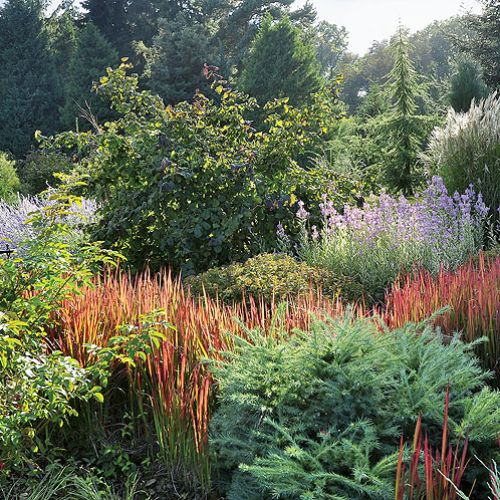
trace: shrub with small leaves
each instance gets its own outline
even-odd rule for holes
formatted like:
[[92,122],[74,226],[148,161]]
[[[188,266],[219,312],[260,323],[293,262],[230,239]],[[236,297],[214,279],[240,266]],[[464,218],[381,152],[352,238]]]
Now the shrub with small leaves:
[[347,278],[337,277],[328,271],[296,260],[291,256],[280,254],[262,254],[247,260],[244,264],[237,263],[221,268],[213,268],[200,275],[186,279],[186,283],[195,294],[201,294],[205,291],[211,297],[218,297],[227,302],[239,301],[245,296],[251,295],[269,301],[273,299],[282,299],[312,290],[320,290],[325,295],[349,297],[352,292],[353,283]]

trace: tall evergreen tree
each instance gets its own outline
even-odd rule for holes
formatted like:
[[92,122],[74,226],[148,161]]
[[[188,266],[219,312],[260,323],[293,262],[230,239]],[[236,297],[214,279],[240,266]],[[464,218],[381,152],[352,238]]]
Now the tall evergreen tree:
[[107,67],[119,64],[118,53],[99,31],[93,23],[88,23],[79,36],[76,49],[69,64],[69,78],[65,86],[65,103],[61,111],[61,122],[67,129],[73,126],[81,108],[89,107],[93,115],[102,120],[109,117],[109,106],[102,102],[100,97],[91,91],[93,82],[98,81],[100,77],[104,75]]
[[306,40],[303,32],[286,16],[276,23],[269,14],[265,19],[252,45],[248,56],[244,62],[244,69],[240,79],[240,86],[244,91],[257,98],[258,102],[262,104],[277,97],[288,97],[293,105],[300,105],[309,98],[310,94],[320,89],[322,82],[319,64],[317,60],[314,46]]
[[133,51],[131,43],[134,37],[128,19],[128,9],[129,0],[83,0],[82,7],[87,11],[86,18],[88,22],[92,22],[119,53],[120,57],[128,57],[132,55]]
[[457,70],[452,76],[451,81],[449,99],[451,104],[455,111],[463,113],[469,111],[473,99],[478,100],[485,98],[488,94],[488,88],[483,79],[480,66],[476,62],[469,59],[463,59],[458,62]]
[[49,134],[58,128],[58,116],[57,109],[61,96],[61,89],[49,48],[48,37],[43,24],[43,4],[41,0],[8,0],[0,11],[0,150],[9,151],[18,157],[24,154],[34,143],[34,134],[37,128]]
[[64,85],[71,76],[69,61],[71,61],[77,46],[79,32],[78,25],[78,15],[75,9],[69,9],[58,14],[54,12],[46,24],[49,38],[49,45],[56,69],[58,75]]
[[184,100],[190,100],[194,95],[197,89],[204,91],[208,90],[209,84],[203,74],[204,63],[217,66],[220,62],[212,36],[205,25],[193,19],[189,19],[187,14],[179,13],[174,20],[160,19],[158,34],[153,40],[153,48],[143,48],[143,53],[146,61],[145,72],[149,87],[167,102],[172,104]]
[[389,142],[391,146],[387,163],[387,182],[394,188],[408,194],[412,193],[415,182],[415,174],[414,169],[417,163],[419,150],[421,144],[420,129],[419,125],[420,119],[417,114],[417,108],[416,99],[419,89],[415,68],[410,56],[411,47],[408,38],[408,34],[406,28],[400,27],[391,45],[394,58],[394,66],[388,76],[388,91],[391,98],[391,106],[388,117]]
[[279,19],[287,15],[293,23],[303,28],[310,28],[316,19],[316,11],[311,3],[307,0],[301,8],[294,10],[290,8],[296,0],[210,0],[203,5],[205,10],[218,25],[217,37],[221,42],[225,51],[225,56],[240,72],[243,67],[243,62],[262,23],[265,16],[269,14],[275,19]]

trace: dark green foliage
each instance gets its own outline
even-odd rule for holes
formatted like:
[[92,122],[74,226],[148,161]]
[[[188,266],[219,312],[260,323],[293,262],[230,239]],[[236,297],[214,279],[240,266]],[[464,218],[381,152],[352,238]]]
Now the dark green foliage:
[[382,86],[376,83],[372,83],[369,90],[363,98],[357,110],[357,115],[363,118],[372,118],[385,113],[389,111],[390,97],[386,89]]
[[318,152],[323,139],[335,124],[337,113],[334,96],[329,93],[316,95],[311,105],[301,109],[292,108],[283,101],[267,106],[266,131],[256,132],[245,117],[256,108],[253,100],[228,88],[225,81],[216,81],[213,91],[219,95],[220,103],[198,94],[192,103],[182,103],[175,107],[166,107],[160,97],[138,89],[138,78],[126,76],[127,64],[103,78],[99,91],[111,100],[117,119],[90,133],[66,133],[58,137],[52,146],[76,153],[80,161],[75,174],[79,180],[88,183],[86,193],[101,205],[102,221],[96,229],[95,238],[110,245],[119,245],[132,264],[138,267],[148,264],[154,267],[169,265],[190,274],[203,271],[211,267],[241,260],[276,247],[276,228],[279,221],[293,229],[296,199],[318,201],[329,182],[318,170],[302,168],[302,164],[312,166],[311,156]]
[[93,23],[118,52],[120,57],[127,57],[133,54],[131,44],[132,40],[129,28],[127,14],[127,6],[129,2],[126,0],[84,0],[82,3],[83,8],[87,11],[86,17],[89,22]]
[[8,151],[18,157],[25,153],[34,143],[34,135],[37,128],[49,133],[56,129],[58,124],[57,108],[61,97],[61,87],[49,49],[48,38],[43,26],[43,3],[39,0],[8,0],[0,10],[0,150]]
[[[214,368],[219,384],[219,406],[212,422],[211,447],[223,490],[230,499],[287,498],[387,499],[394,496],[394,476],[400,435],[411,436],[419,413],[423,418],[423,428],[434,446],[440,443],[446,388],[451,381],[450,438],[454,443],[460,435],[469,435],[473,453],[491,457],[498,449],[497,434],[500,423],[500,393],[485,388],[486,377],[467,346],[455,339],[444,345],[439,334],[410,325],[397,331],[381,333],[376,324],[369,320],[353,320],[348,317],[344,320],[317,324],[309,333],[298,333],[289,339],[283,339],[278,330],[270,338],[257,332],[249,332],[249,341],[237,340],[237,354]],[[470,466],[478,483],[485,478],[473,461]]]
[[56,188],[60,183],[60,179],[55,175],[59,173],[69,173],[72,167],[71,159],[61,154],[40,150],[36,150],[29,153],[21,160],[17,162],[19,174],[21,181],[21,191],[27,195],[36,195],[46,190],[50,187]]
[[409,54],[410,46],[406,30],[401,26],[391,46],[394,54],[394,65],[388,76],[388,89],[392,105],[389,110],[387,128],[389,135],[389,158],[387,158],[386,171],[387,182],[389,186],[406,194],[412,193],[417,181],[415,169],[422,140],[420,132],[420,120],[417,114],[416,96],[419,91],[416,72]]
[[207,93],[211,85],[203,75],[204,65],[219,66],[221,62],[220,57],[217,53],[217,46],[207,26],[200,21],[192,20],[184,13],[179,13],[173,20],[161,19],[158,24],[158,34],[154,37],[152,47],[142,49],[146,62],[145,73],[150,88],[163,98],[165,102],[173,104],[185,100],[191,100],[197,89]]
[[291,11],[290,7],[295,0],[235,0],[228,2],[221,0],[215,0],[205,5],[208,12],[218,25],[217,38],[224,48],[226,59],[240,71],[243,67],[243,62],[265,16],[270,13],[274,19],[279,19],[286,15],[296,24],[303,27],[310,27],[314,22],[316,15],[313,5],[308,2],[296,10]]
[[263,254],[249,259],[243,264],[236,263],[224,268],[215,268],[195,277],[191,277],[186,280],[193,293],[202,294],[204,290],[211,297],[218,297],[227,302],[239,301],[246,295],[263,298],[267,301],[289,297],[294,297],[313,288],[320,290],[325,294],[330,295],[344,294],[343,284],[348,285],[349,280],[340,278],[336,278],[327,271],[297,261],[290,256],[279,254]]
[[288,97],[292,105],[300,105],[308,101],[311,94],[319,90],[322,84],[319,65],[317,61],[314,46],[305,39],[305,35],[286,17],[276,22],[270,16],[266,16],[258,33],[244,62],[244,68],[240,80],[240,86],[247,93],[256,98],[260,105],[275,98]]
[[74,128],[78,118],[81,118],[82,110],[88,113],[89,111],[100,121],[110,118],[109,105],[98,95],[92,91],[93,82],[98,82],[101,75],[105,73],[107,67],[115,66],[119,62],[117,53],[93,23],[88,23],[78,35],[76,47],[70,60],[68,74],[65,84],[65,104],[61,111],[61,121],[65,128]]
[[77,47],[79,31],[78,24],[78,17],[76,12],[72,10],[67,10],[59,15],[52,15],[45,23],[49,39],[49,46],[57,73],[64,85],[71,77],[71,70],[69,62],[72,60],[75,51]]
[[474,60],[479,62],[482,68],[485,80],[488,85],[494,89],[500,88],[500,38],[498,35],[500,32],[500,2],[497,0],[480,0],[483,10],[481,14],[477,16],[466,16],[463,20],[463,24],[466,34],[459,40],[458,45],[462,50]]
[[460,112],[467,112],[470,108],[472,100],[478,101],[484,98],[488,95],[488,89],[483,80],[480,66],[475,62],[469,59],[462,59],[458,64],[457,69],[451,79],[451,85],[449,99],[451,104],[455,111]]

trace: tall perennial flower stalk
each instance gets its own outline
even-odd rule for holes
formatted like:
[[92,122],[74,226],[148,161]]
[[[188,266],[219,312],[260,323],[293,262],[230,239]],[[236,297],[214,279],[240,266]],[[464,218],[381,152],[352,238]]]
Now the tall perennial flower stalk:
[[436,274],[442,268],[447,269],[454,268],[465,261],[472,254],[480,250],[483,244],[489,210],[484,204],[481,193],[476,194],[471,185],[463,194],[450,195],[440,177],[433,177],[426,190],[413,200],[403,197],[395,198],[385,194],[381,195],[375,204],[367,204],[362,208],[345,206],[343,214],[338,213],[329,199],[325,195],[320,206],[323,222],[320,228],[308,225],[309,214],[302,203],[296,215],[303,225],[302,235],[298,248],[299,257],[310,264],[321,266],[341,275],[353,277],[363,285],[369,299],[381,299],[385,289],[402,272],[410,272],[416,265]]

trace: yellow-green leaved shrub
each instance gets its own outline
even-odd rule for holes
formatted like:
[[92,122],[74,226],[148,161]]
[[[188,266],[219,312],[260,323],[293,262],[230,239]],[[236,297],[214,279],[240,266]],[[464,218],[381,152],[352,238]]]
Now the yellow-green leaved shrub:
[[262,254],[247,260],[244,264],[235,263],[225,267],[211,269],[204,273],[197,276],[187,278],[186,283],[194,294],[202,294],[204,289],[208,295],[213,297],[217,296],[224,301],[230,302],[241,300],[244,294],[271,300],[273,296],[279,299],[296,295],[311,289],[320,290],[326,295],[351,297],[354,293],[353,284],[348,278],[338,277],[326,270],[297,261],[291,256],[280,254]]

